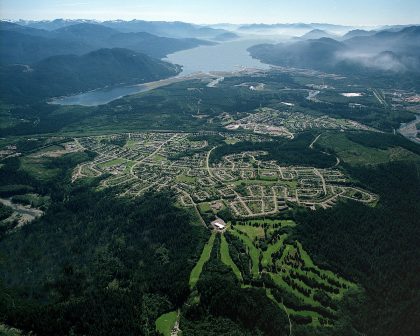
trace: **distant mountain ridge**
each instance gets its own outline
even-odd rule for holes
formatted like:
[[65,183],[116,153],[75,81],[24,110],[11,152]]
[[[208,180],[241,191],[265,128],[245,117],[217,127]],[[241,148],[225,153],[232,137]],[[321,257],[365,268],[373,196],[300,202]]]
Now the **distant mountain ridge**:
[[44,58],[64,54],[70,54],[81,55],[102,48],[124,48],[147,54],[152,57],[158,58],[162,58],[171,53],[181,50],[192,48],[201,45],[208,45],[212,42],[190,38],[179,39],[155,36],[147,33],[127,34],[105,26],[95,23],[78,23],[71,25],[64,26],[55,30],[49,31],[16,24],[8,22],[0,21],[0,64],[14,64],[18,63],[29,64],[40,61]]
[[144,54],[125,49],[100,49],[81,56],[71,55],[64,55],[52,56],[30,66],[12,65],[0,67],[0,77],[8,79],[0,81],[0,98],[5,101],[29,102],[56,96],[66,95],[112,85],[123,84],[135,84],[153,81],[176,75],[181,71],[180,67],[175,65],[152,58]]
[[330,38],[334,38],[332,39],[338,38],[338,36],[334,34],[332,34],[324,30],[318,29],[314,29],[309,32],[299,37],[299,39],[303,39],[306,40],[311,39]]
[[343,35],[341,39],[344,40],[346,40],[354,37],[371,36],[377,33],[377,31],[373,30],[367,31],[369,30],[356,29],[348,32],[344,35]]
[[248,49],[252,56],[270,64],[284,66],[315,69],[325,71],[340,71],[350,73],[364,69],[375,71],[408,72],[420,73],[420,26],[411,26],[397,32],[383,31],[372,34],[364,34],[340,41],[328,38],[301,40],[290,43],[264,44],[254,46]]
[[59,19],[51,21],[16,21],[23,26],[42,29],[51,31],[64,28],[76,24],[95,24],[114,29],[122,33],[133,33],[144,32],[163,37],[178,38],[188,38],[211,39],[217,40],[219,36],[228,32],[227,30],[214,28],[210,28],[210,27],[177,21],[170,22],[166,21],[155,21],[133,20],[129,21],[119,20],[110,20],[101,22],[93,20],[70,20]]

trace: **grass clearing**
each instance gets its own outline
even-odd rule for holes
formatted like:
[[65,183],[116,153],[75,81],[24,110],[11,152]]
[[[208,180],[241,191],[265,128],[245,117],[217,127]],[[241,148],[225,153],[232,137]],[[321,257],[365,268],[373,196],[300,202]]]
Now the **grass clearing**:
[[49,180],[55,178],[59,174],[60,170],[59,168],[48,168],[48,164],[51,160],[47,158],[35,158],[26,156],[21,159],[21,169],[25,171],[32,176],[37,179],[45,181],[45,180]]
[[212,233],[209,239],[209,240],[204,247],[200,257],[197,263],[192,270],[190,276],[189,283],[191,290],[195,286],[198,281],[202,271],[204,264],[209,260],[213,246],[216,234],[217,233],[213,232]]
[[180,175],[176,177],[176,182],[178,182],[190,184],[194,184],[196,181],[196,177],[193,177],[184,175]]
[[275,219],[266,218],[262,219],[255,219],[243,221],[238,221],[239,224],[236,225],[261,225],[261,226],[265,224],[269,226],[276,226],[278,225],[282,227],[292,227],[296,226],[296,223],[292,220],[281,220]]
[[253,244],[251,240],[247,235],[240,232],[236,230],[231,230],[230,232],[240,239],[246,246],[248,250],[248,253],[251,259],[252,263],[252,273],[254,277],[258,277],[259,275],[259,262],[260,250],[256,248]]
[[231,145],[235,144],[235,143],[239,142],[239,140],[235,138],[231,137],[226,137],[228,138],[224,138],[226,139],[224,140],[226,144]]
[[127,162],[127,160],[122,158],[115,158],[117,159],[113,159],[109,161],[108,161],[98,164],[98,167],[102,168],[106,168],[122,164]]
[[155,322],[157,331],[165,336],[170,336],[173,328],[177,320],[178,316],[178,315],[177,311],[174,311],[167,313],[160,316]]
[[322,317],[321,315],[315,312],[311,311],[300,311],[294,310],[285,306],[283,303],[277,301],[272,294],[270,289],[266,289],[266,293],[267,297],[273,301],[280,309],[285,310],[286,310],[288,315],[297,315],[301,316],[310,317],[312,318],[312,322],[311,325],[314,326],[320,326],[319,320],[318,319]]
[[209,203],[207,202],[203,203],[199,203],[198,206],[200,213],[212,213],[212,210]]
[[287,284],[282,278],[280,274],[278,274],[270,273],[271,276],[276,285],[285,290],[291,293],[297,297],[303,302],[312,306],[320,306],[320,304],[313,300],[312,297],[308,297],[304,295],[297,290],[294,289]]
[[256,239],[254,238],[264,238],[264,228],[261,226],[256,227],[252,226],[244,225],[235,225],[235,229],[245,234],[253,241]]
[[222,233],[221,238],[221,248],[220,246],[221,261],[226,265],[230,267],[240,282],[243,282],[242,274],[236,265],[231,258],[230,254],[229,253],[229,249],[228,244],[224,235]]
[[139,143],[139,141],[138,140],[134,140],[130,139],[129,141],[128,139],[124,147],[128,148],[132,148],[136,147]]
[[158,163],[168,160],[165,157],[158,154],[157,154],[153,156],[152,159],[154,161]]
[[419,156],[401,147],[395,147],[386,149],[382,149],[364,146],[348,139],[345,134],[334,132],[327,132],[320,137],[317,144],[327,149],[334,151],[343,162],[353,165],[375,165],[395,161],[419,161]]
[[263,257],[261,261],[262,266],[264,267],[271,266],[273,263],[272,258],[272,254],[278,251],[280,251],[279,250],[283,244],[285,239],[287,238],[287,234],[283,234],[278,241],[274,244],[268,246],[267,250],[263,252]]

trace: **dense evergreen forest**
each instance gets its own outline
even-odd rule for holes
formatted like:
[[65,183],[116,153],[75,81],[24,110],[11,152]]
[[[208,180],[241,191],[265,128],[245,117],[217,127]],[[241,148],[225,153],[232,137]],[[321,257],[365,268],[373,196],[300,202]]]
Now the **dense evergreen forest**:
[[[193,292],[189,302],[185,307],[183,323],[183,332],[188,335],[244,335],[288,335],[287,315],[274,304],[267,296],[263,288],[242,288],[231,269],[220,261],[220,236],[217,236],[211,254],[210,260],[206,263],[197,286],[197,292]],[[198,295],[200,304],[194,304],[194,299]]]
[[2,227],[3,237],[0,242],[1,250],[1,263],[0,320],[8,324],[41,335],[96,335],[100,334],[119,335],[149,335],[155,332],[154,322],[159,315],[181,305],[189,295],[188,276],[208,234],[203,227],[191,225],[190,213],[173,206],[171,194],[150,195],[134,200],[115,198],[113,191],[99,192],[92,190],[96,182],[71,188],[69,181],[69,169],[75,166],[74,156],[70,155],[58,161],[58,167],[62,166],[62,174],[50,184],[42,184],[20,170],[18,159],[10,159],[0,170],[0,178],[3,192],[11,192],[12,186],[20,186],[12,192],[25,192],[29,189],[52,195],[53,203],[43,217],[18,231],[4,237],[7,227]]
[[333,166],[336,162],[334,157],[318,150],[314,150],[309,147],[314,138],[313,134],[311,132],[307,132],[300,135],[296,138],[292,140],[287,140],[283,139],[274,141],[260,142],[241,142],[231,145],[225,145],[217,147],[212,153],[211,160],[214,164],[220,161],[223,156],[246,151],[263,151],[268,153],[264,157],[265,160],[274,160],[285,165],[302,165],[315,166],[325,168]]
[[397,163],[391,163],[374,168],[346,167],[349,171],[363,183],[379,194],[381,199],[377,207],[372,208],[353,203],[343,203],[329,210],[321,210],[314,213],[299,213],[296,219],[299,223],[296,234],[318,263],[323,264],[363,285],[365,293],[348,297],[348,304],[355,308],[347,313],[355,329],[367,335],[418,335],[420,328],[420,287],[419,264],[420,252],[418,246],[420,234],[419,220],[420,216],[420,167],[416,165]]
[[[189,276],[209,236],[209,231],[196,223],[193,213],[176,206],[171,192],[151,193],[132,199],[116,197],[114,189],[97,190],[99,180],[92,178],[70,184],[70,173],[77,164],[93,158],[95,153],[81,152],[45,160],[45,169],[55,170],[55,175],[46,180],[35,178],[22,167],[22,158],[6,158],[0,168],[0,197],[18,196],[32,192],[51,198],[45,216],[13,232],[14,223],[0,226],[0,322],[37,335],[155,335],[155,320],[164,313],[180,309],[183,335],[287,335],[289,323],[287,316],[267,295],[266,289],[271,288],[274,297],[292,307],[302,308],[302,303],[273,285],[269,277],[262,276],[257,282],[248,277],[250,260],[234,251],[244,249],[243,243],[227,233],[231,255],[247,280],[246,287],[220,259],[220,235],[216,237],[210,256],[195,287],[190,289]],[[419,316],[419,252],[418,248],[420,205],[420,168],[418,163],[395,162],[375,166],[343,165],[344,169],[356,183],[379,195],[379,203],[374,207],[352,202],[342,202],[327,210],[310,211],[297,207],[286,214],[299,224],[283,230],[290,236],[288,243],[301,242],[317,264],[338,274],[359,285],[360,290],[351,290],[339,304],[334,304],[336,322],[334,327],[320,328],[309,327],[306,320],[292,316],[295,336],[318,335],[417,335]],[[210,159],[216,162],[224,155],[249,150],[263,150],[269,153],[265,158],[288,164],[304,164],[328,167],[335,162],[332,155],[323,154],[319,148],[309,149],[314,133],[303,133],[291,141],[281,140],[252,143],[244,142],[227,145],[216,135],[207,137],[208,147],[218,145]],[[418,153],[416,146],[397,136],[364,132],[346,134],[348,139],[364,146],[382,150],[396,146]],[[48,145],[46,138],[35,141],[17,141],[16,146],[25,156]],[[331,299],[318,291],[315,298],[326,306],[331,305]],[[7,216],[11,209],[2,206],[0,215]],[[58,145],[67,139],[62,138],[53,143]]]
[[[5,159],[0,169],[0,197],[7,197],[33,192],[51,197],[51,204],[43,217],[13,232],[13,223],[0,227],[0,322],[37,335],[155,335],[155,320],[163,313],[181,309],[181,325],[184,335],[287,335],[289,322],[286,315],[267,295],[265,288],[270,288],[271,282],[266,276],[244,288],[230,269],[220,261],[220,236],[216,236],[210,259],[204,266],[200,279],[192,290],[189,285],[189,276],[210,233],[204,227],[195,225],[192,213],[176,206],[170,192],[145,194],[142,198],[129,199],[116,197],[113,189],[97,190],[98,179],[90,179],[74,184],[69,183],[70,173],[77,164],[93,157],[94,153],[86,152],[69,154],[46,162],[47,168],[57,171],[55,177],[48,180],[38,180],[22,168],[22,160],[18,158]],[[287,230],[290,245],[296,239],[303,244],[317,264],[359,284],[362,290],[350,291],[335,309],[337,322],[334,328],[315,328],[306,326],[304,321],[294,321],[293,335],[418,335],[419,305],[418,238],[420,234],[418,223],[419,215],[420,166],[414,163],[395,162],[374,166],[344,165],[344,170],[359,184],[380,196],[378,206],[372,207],[352,202],[343,202],[328,210],[309,211],[297,208],[287,214],[299,224]],[[219,145],[211,159],[217,161],[221,156],[245,150],[268,150],[268,158],[291,164],[312,164],[329,166],[331,156],[323,155],[316,149],[302,161],[297,154],[300,150],[305,151],[314,135],[308,132],[291,141],[270,141],[258,143],[241,143],[225,146],[218,136],[209,137],[209,146]],[[348,133],[347,138],[368,147],[384,149],[398,145],[414,152],[418,148],[398,137],[371,133]],[[47,144],[42,139],[37,142],[20,141],[15,145],[27,155]],[[272,295],[286,301],[289,307],[302,305],[286,293],[273,288]],[[236,254],[232,254],[237,266],[247,274],[248,259],[237,259]],[[242,243],[227,235],[230,250],[243,249]],[[316,294],[319,301],[329,306],[328,298],[320,292]],[[2,206],[1,212],[5,217],[10,210]]]

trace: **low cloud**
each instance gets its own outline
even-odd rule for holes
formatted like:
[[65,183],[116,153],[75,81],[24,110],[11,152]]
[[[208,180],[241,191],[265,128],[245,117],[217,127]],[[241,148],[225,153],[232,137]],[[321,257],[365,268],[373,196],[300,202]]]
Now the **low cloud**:
[[336,58],[338,62],[344,61],[358,64],[364,67],[369,68],[376,70],[390,71],[395,72],[406,72],[408,69],[413,67],[417,62],[415,58],[405,57],[400,57],[392,52],[387,51],[376,54],[369,53],[358,51],[351,51],[341,52],[336,54]]

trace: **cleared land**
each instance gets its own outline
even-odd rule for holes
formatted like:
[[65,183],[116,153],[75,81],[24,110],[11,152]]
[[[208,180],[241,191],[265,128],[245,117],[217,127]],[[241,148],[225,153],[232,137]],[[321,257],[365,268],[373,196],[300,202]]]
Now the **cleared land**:
[[221,238],[221,242],[220,253],[222,262],[226,265],[230,267],[238,279],[238,280],[242,282],[243,280],[240,270],[238,268],[231,258],[229,253],[229,249],[228,244],[224,235],[222,235]]
[[213,246],[216,234],[217,233],[213,232],[212,233],[209,240],[204,247],[200,257],[197,263],[193,269],[190,275],[190,279],[189,282],[190,288],[193,288],[199,280],[204,264],[209,260],[210,256]]
[[157,331],[165,336],[171,336],[172,329],[173,329],[176,323],[178,316],[178,315],[177,311],[174,311],[167,313],[160,316],[156,321],[156,329]]

